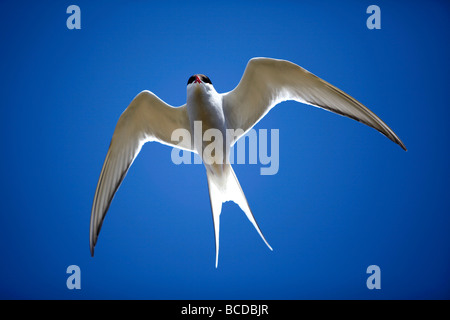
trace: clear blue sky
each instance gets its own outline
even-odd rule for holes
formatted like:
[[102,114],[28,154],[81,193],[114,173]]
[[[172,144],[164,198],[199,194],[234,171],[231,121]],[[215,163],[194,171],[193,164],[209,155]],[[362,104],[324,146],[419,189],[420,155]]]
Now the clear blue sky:
[[[449,131],[449,5],[443,1],[304,1],[239,1],[220,2],[202,1],[181,2],[159,1],[28,1],[0,2],[2,127],[0,243],[0,298],[124,299],[385,299],[450,298],[450,278]],[[89,218],[96,184],[117,119],[135,95],[147,88],[175,107],[185,103],[187,78],[194,73],[208,74],[218,92],[230,91],[238,83],[248,60],[256,55],[284,59],[297,63],[345,91],[369,107],[396,131],[408,148],[406,152],[374,130],[355,121],[297,103],[282,103],[260,122],[255,129],[280,129],[280,168],[275,176],[260,176],[261,165],[233,165],[257,221],[274,251],[269,251],[237,205],[225,203],[221,217],[221,244],[219,268],[214,268],[214,237],[205,170],[201,165],[174,165],[170,159],[171,148],[154,143],[145,145],[115,197],[102,229],[94,258],[89,253]],[[81,30],[66,29],[66,7],[76,3],[81,9]],[[381,268],[381,290],[366,289],[366,267],[375,264]],[[66,289],[66,267],[77,264],[81,269],[81,290]],[[367,7],[376,3],[381,9],[381,30],[370,30],[366,27]]]

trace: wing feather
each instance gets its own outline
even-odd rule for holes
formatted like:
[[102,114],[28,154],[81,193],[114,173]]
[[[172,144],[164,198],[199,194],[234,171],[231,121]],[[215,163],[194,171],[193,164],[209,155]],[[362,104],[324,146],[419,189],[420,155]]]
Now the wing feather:
[[149,91],[143,91],[135,97],[120,117],[116,126],[100,175],[93,202],[90,225],[90,248],[92,257],[99,233],[107,212],[115,194],[126,175],[131,165],[145,143],[149,141],[156,141],[171,146],[193,151],[190,141],[182,141],[176,145],[171,139],[173,130],[181,128],[190,131],[189,121],[185,105],[175,108],[170,106]]
[[[377,130],[406,150],[405,146],[399,138],[382,120],[366,107],[355,99],[342,91],[299,66],[288,61],[266,58],[253,58],[248,63],[242,78],[237,87],[233,90],[223,95],[223,102],[228,128],[233,129],[243,129],[244,134],[249,130],[276,105],[282,101],[293,100],[327,110],[353,119],[363,123]],[[233,144],[239,139],[241,135],[234,138]]]

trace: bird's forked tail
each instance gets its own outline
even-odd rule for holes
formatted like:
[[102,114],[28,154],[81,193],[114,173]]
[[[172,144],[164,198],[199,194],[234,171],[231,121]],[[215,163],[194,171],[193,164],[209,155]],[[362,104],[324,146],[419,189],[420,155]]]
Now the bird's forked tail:
[[207,170],[207,176],[209,191],[213,220],[215,236],[216,260],[215,265],[216,269],[218,265],[219,247],[220,215],[223,203],[227,201],[232,201],[239,205],[239,206],[244,212],[270,250],[273,250],[266,240],[259,227],[251,211],[246,198],[232,167],[229,164],[225,166],[224,174],[219,177],[215,176],[211,171]]

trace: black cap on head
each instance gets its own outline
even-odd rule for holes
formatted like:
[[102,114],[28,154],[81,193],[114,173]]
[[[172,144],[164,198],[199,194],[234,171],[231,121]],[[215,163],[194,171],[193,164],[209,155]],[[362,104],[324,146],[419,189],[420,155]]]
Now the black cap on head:
[[202,74],[197,74],[192,76],[188,79],[188,83],[186,84],[190,84],[196,81],[200,80],[202,82],[212,84],[211,80],[206,76]]

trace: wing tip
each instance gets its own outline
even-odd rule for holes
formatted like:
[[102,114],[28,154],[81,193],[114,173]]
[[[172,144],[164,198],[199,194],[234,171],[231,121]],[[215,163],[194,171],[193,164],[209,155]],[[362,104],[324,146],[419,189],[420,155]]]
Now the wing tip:
[[90,241],[90,253],[91,257],[94,257],[95,246],[97,241],[97,238],[91,238]]
[[401,147],[404,151],[408,151],[406,147],[402,141],[396,136],[395,135],[395,140],[392,140]]
[[399,145],[401,146],[404,151],[408,151],[405,145],[400,141]]

